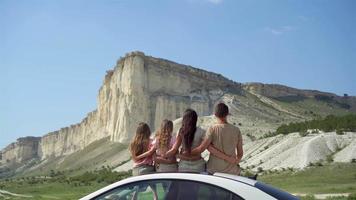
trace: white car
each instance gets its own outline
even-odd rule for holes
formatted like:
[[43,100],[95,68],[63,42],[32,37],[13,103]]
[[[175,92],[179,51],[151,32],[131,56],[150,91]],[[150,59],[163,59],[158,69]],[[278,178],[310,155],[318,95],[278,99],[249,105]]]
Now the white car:
[[243,199],[250,200],[273,200],[277,199],[290,200],[298,199],[298,198],[290,194],[258,181],[253,180],[248,178],[229,174],[217,173],[213,175],[188,173],[157,173],[153,174],[131,177],[112,184],[82,198],[80,200],[144,200],[148,199],[167,200],[192,200],[196,199],[207,200],[218,200],[222,199],[231,200],[239,200]]

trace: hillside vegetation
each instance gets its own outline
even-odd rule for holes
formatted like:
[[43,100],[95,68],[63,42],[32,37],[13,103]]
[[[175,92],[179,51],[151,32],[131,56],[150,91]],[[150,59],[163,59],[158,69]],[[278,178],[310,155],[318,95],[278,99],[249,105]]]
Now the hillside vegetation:
[[[51,170],[46,176],[30,176],[14,178],[4,179],[0,181],[0,190],[4,190],[16,194],[21,194],[17,196],[8,196],[3,198],[20,199],[24,196],[30,197],[32,199],[61,199],[65,200],[78,199],[103,187],[110,184],[128,177],[131,176],[131,172],[116,172],[112,171],[112,168],[103,166],[101,169],[92,171],[87,171],[78,175],[72,175],[72,171],[57,171]],[[1,194],[0,199],[2,199]]]
[[275,135],[282,134],[287,134],[297,132],[306,132],[306,131],[311,129],[320,130],[326,132],[336,131],[336,132],[341,134],[346,131],[352,132],[356,132],[356,115],[354,114],[350,114],[348,115],[340,116],[330,115],[322,119],[316,119],[308,121],[302,122],[292,122],[288,124],[284,124],[278,127],[275,133]]

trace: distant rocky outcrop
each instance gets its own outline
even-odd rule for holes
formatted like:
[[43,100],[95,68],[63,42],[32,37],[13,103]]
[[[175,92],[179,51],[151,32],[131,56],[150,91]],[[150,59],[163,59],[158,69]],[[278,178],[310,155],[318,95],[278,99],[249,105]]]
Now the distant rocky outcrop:
[[41,138],[39,137],[24,137],[22,138],[18,138],[16,142],[12,143],[5,148],[1,151],[1,159],[4,163],[15,162],[21,163],[38,156],[38,145]]
[[[110,137],[110,142],[127,144],[133,136],[137,123],[142,121],[148,123],[153,131],[164,118],[174,120],[181,117],[183,112],[187,108],[194,108],[200,116],[207,116],[211,115],[214,104],[220,101],[226,102],[232,110],[231,122],[240,127],[244,134],[253,139],[272,131],[278,126],[283,123],[306,120],[311,119],[316,116],[330,114],[345,114],[356,110],[356,98],[351,96],[340,97],[333,94],[309,90],[300,90],[280,85],[253,83],[243,84],[227,79],[221,75],[170,61],[145,55],[141,52],[131,52],[118,60],[114,69],[107,72],[97,98],[98,105],[96,110],[89,113],[81,122],[47,134],[40,138],[34,137],[19,138],[17,142],[11,144],[1,151],[1,163],[21,163],[34,158],[43,161],[53,158],[64,157],[84,149],[94,142]],[[208,124],[213,122],[213,117],[206,117],[202,123]],[[314,107],[309,106],[311,101]],[[296,101],[299,105],[293,105]]]
[[304,90],[293,88],[286,86],[275,84],[250,83],[249,83],[243,85],[244,89],[252,93],[256,94],[275,99],[280,101],[289,102],[296,102],[304,100],[309,98],[313,98],[319,101],[329,103],[342,108],[347,109],[351,111],[356,112],[356,97],[351,96],[351,97],[346,94],[343,96],[339,96],[335,94],[331,93],[323,92],[315,90]]

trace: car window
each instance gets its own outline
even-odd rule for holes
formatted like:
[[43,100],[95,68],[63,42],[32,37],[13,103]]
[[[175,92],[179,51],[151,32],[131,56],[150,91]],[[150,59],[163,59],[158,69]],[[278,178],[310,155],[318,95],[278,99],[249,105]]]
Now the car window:
[[219,199],[234,200],[241,200],[242,198],[235,194],[229,191],[217,186],[200,182],[181,180],[151,180],[149,181],[141,181],[133,183],[118,187],[108,192],[103,194],[96,198],[93,199],[98,200],[149,200],[153,199],[164,200],[185,200],[189,199],[204,200],[215,200]]
[[273,187],[267,184],[261,182],[257,182],[255,185],[255,187],[263,191],[268,194],[277,199],[295,200],[296,200],[300,199],[299,198],[279,189]]

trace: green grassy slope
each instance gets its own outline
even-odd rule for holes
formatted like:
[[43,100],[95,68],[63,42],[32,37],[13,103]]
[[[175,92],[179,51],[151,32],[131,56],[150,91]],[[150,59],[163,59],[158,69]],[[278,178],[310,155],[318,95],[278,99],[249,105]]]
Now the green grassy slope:
[[311,194],[334,193],[351,193],[356,192],[356,163],[335,163],[328,165],[315,167],[311,167],[299,172],[294,172],[288,171],[270,174],[259,177],[260,180],[264,182],[275,186],[283,189],[289,192],[294,193]]
[[64,157],[52,158],[45,161],[37,167],[30,171],[25,173],[26,176],[48,174],[51,170],[62,171],[64,170],[72,172],[76,174],[85,172],[85,171],[97,169],[103,166],[107,166],[116,167],[122,164],[128,160],[128,156],[123,156],[123,155],[127,149],[127,145],[125,144],[109,142],[109,138],[103,138],[103,139],[96,141],[92,143],[82,150],[79,151]]

